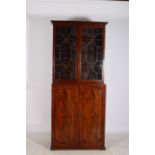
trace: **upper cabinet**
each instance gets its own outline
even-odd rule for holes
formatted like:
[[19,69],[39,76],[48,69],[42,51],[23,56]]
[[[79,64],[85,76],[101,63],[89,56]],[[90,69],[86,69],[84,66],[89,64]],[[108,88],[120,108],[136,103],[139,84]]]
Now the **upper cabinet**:
[[53,80],[56,81],[91,81],[100,81],[104,79],[103,74],[103,61],[104,55],[105,27],[106,23],[92,22],[94,23],[88,22],[58,22],[54,21],[54,32],[53,36],[54,40],[53,51],[54,51],[53,58],[54,65],[53,66]]

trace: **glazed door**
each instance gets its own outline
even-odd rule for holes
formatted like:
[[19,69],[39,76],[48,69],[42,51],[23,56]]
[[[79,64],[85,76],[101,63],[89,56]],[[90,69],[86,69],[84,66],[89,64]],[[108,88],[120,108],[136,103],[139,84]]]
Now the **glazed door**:
[[80,64],[80,75],[79,79],[83,81],[91,82],[94,81],[102,81],[103,79],[103,67],[104,49],[104,25],[83,24],[80,24],[80,40],[79,44],[80,52],[80,61],[79,66]]
[[105,99],[104,94],[105,96],[102,85],[91,85],[86,84],[88,85],[81,85],[80,87],[79,94],[80,112],[80,147],[83,148],[103,148],[104,146],[104,119],[105,121],[104,115],[105,105],[103,101]]
[[52,142],[52,147],[55,148],[75,148],[77,145],[77,136],[78,130],[77,132],[78,127],[77,117],[78,112],[77,109],[77,94],[78,88],[76,85],[70,84],[62,85],[64,84],[58,84],[53,86],[53,95],[52,100],[53,98],[52,117],[53,118],[52,123],[53,128],[52,133],[53,137]]
[[77,80],[77,59],[78,33],[77,24],[71,24],[73,25],[66,23],[56,23],[54,27],[54,42],[53,47],[54,51],[53,60],[54,63],[53,68],[54,73],[53,80],[56,81],[73,81]]

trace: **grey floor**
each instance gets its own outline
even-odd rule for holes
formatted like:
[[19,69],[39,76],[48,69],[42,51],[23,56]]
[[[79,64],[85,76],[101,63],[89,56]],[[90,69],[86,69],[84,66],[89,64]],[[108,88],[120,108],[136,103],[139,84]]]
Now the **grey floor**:
[[102,150],[65,150],[60,151],[56,150],[57,151],[51,151],[50,148],[50,134],[48,133],[31,133],[27,134],[27,144],[26,151],[27,151],[26,155],[128,155],[129,153],[129,137],[127,133],[117,133],[106,134],[106,151]]

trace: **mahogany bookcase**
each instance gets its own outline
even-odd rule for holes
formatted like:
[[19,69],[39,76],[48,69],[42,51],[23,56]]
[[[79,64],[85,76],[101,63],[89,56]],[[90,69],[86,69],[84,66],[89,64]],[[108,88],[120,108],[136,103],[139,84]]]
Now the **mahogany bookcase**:
[[51,149],[105,149],[105,118],[106,98],[106,86],[104,83],[103,65],[105,45],[105,30],[106,22],[97,22],[63,21],[51,21],[53,25],[53,80],[51,92],[52,100],[52,120],[51,127],[52,131],[51,138]]

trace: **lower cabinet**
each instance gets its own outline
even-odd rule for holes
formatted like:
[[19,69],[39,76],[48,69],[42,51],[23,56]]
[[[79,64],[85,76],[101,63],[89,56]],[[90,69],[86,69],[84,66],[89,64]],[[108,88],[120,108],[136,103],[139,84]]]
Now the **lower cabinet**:
[[52,88],[52,140],[51,149],[104,149],[105,125],[105,86],[102,84],[54,84]]

